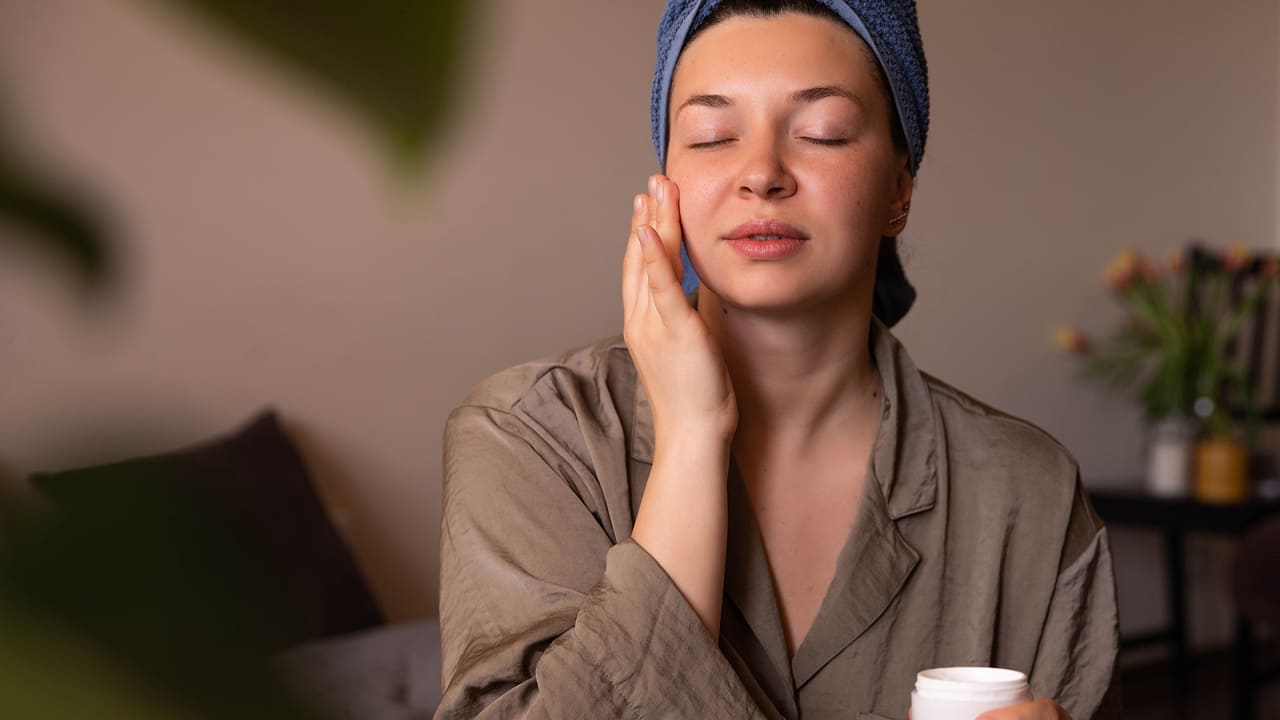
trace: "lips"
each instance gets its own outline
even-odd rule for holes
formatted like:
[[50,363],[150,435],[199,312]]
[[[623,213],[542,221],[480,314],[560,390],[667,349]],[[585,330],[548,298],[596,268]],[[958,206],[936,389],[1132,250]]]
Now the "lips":
[[794,255],[802,250],[808,238],[804,232],[784,222],[775,220],[753,220],[744,223],[730,231],[724,238],[731,247],[741,255],[751,260],[781,260]]
[[808,236],[798,229],[784,222],[776,220],[751,220],[736,227],[724,237],[728,240],[753,240],[757,241],[798,240],[807,240]]

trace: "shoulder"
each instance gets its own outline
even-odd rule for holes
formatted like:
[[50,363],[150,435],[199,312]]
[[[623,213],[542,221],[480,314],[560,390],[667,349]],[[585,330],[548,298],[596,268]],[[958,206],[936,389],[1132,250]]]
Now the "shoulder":
[[930,375],[922,373],[929,389],[936,417],[945,434],[948,465],[953,474],[971,474],[981,482],[998,486],[992,489],[1013,494],[1034,493],[1041,496],[1046,492],[1061,496],[1068,503],[1075,492],[1078,479],[1078,465],[1072,454],[1052,435],[1032,423],[999,410]]
[[629,353],[621,336],[612,336],[571,350],[517,365],[493,374],[477,384],[453,413],[469,408],[493,410],[515,414],[534,412],[549,399],[559,399],[554,404],[573,401],[573,395],[588,395],[598,397],[602,392],[633,390],[635,374]]
[[530,449],[560,474],[590,477],[604,470],[600,463],[614,463],[624,452],[635,418],[637,377],[630,355],[620,336],[615,336],[559,354],[514,366],[489,376],[474,387],[463,402],[450,414],[445,431],[446,463],[459,452],[510,455],[512,447],[520,455]]

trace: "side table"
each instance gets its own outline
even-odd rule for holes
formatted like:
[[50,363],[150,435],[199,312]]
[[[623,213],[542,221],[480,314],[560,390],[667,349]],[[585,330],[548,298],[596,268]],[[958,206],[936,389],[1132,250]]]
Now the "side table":
[[[1250,500],[1239,504],[1221,505],[1202,503],[1188,498],[1176,499],[1161,498],[1138,491],[1093,490],[1088,493],[1095,509],[1106,524],[1147,529],[1159,532],[1163,539],[1166,568],[1165,594],[1170,622],[1165,628],[1120,639],[1122,649],[1162,643],[1171,649],[1174,692],[1181,696],[1187,692],[1189,675],[1187,632],[1187,597],[1185,555],[1186,538],[1189,533],[1205,533],[1238,537],[1266,517],[1280,513],[1280,501]],[[1247,621],[1237,615],[1235,647],[1235,717],[1239,720],[1251,720],[1253,716],[1252,687],[1252,630]]]

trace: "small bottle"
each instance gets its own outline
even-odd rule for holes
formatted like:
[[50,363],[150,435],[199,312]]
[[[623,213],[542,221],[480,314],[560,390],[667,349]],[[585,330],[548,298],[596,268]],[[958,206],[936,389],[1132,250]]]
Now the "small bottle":
[[918,673],[916,684],[911,696],[912,720],[972,720],[984,712],[1032,701],[1026,676],[1021,672],[1009,669],[982,667],[948,667],[926,670]]

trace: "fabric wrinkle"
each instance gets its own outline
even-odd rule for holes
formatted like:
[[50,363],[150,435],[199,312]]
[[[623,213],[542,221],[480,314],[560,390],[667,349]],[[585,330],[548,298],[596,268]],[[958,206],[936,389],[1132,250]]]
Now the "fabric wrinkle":
[[[1107,543],[1079,486],[1078,468],[1061,446],[1033,426],[1001,415],[919,371],[886,327],[875,322],[871,342],[884,389],[885,432],[868,463],[864,494],[814,625],[793,660],[775,636],[781,627],[771,575],[749,538],[756,529],[750,506],[732,486],[721,637],[714,640],[658,563],[625,534],[650,467],[642,451],[653,424],[626,347],[618,337],[506,371],[484,382],[451,418],[446,434],[442,577],[442,717],[722,717],[821,718],[863,713],[904,718],[916,671],[939,665],[1000,663],[1031,673],[1036,691],[1062,692],[1058,700],[1079,720],[1112,712],[1116,598]],[[534,388],[556,376],[569,395]],[[610,518],[622,536],[611,537],[599,518]],[[599,488],[585,493],[574,483],[595,483]]]

